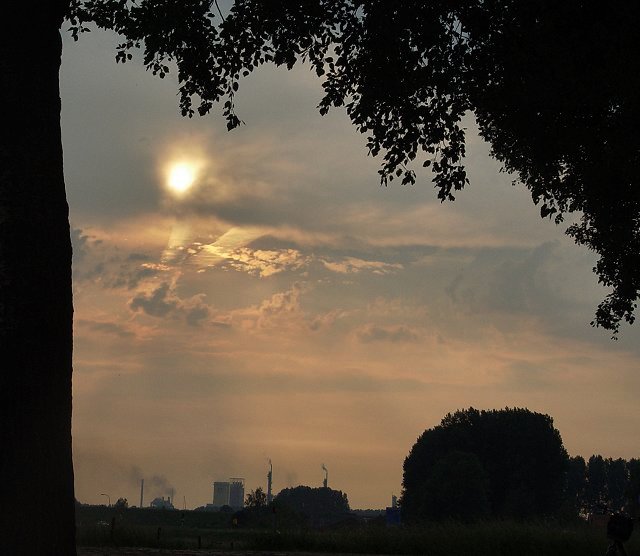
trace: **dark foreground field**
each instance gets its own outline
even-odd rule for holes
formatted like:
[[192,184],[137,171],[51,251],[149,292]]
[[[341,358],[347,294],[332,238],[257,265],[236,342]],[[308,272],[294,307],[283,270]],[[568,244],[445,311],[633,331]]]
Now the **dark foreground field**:
[[[126,531],[112,540],[105,536],[90,542],[80,542],[79,556],[147,556],[159,554],[178,556],[196,555],[225,556],[256,554],[290,555],[313,554],[317,556],[329,554],[458,556],[604,556],[608,543],[602,531],[583,526],[560,528],[531,524],[488,523],[471,526],[452,524],[411,529],[382,530],[366,529],[331,531],[304,531],[275,534],[262,531],[235,531],[231,534],[209,531],[174,531],[168,528],[159,543],[149,530]],[[640,533],[626,545],[629,556],[640,556]]]
[[[262,551],[222,551],[196,550],[171,550],[147,548],[111,548],[107,547],[95,548],[82,547],[78,549],[78,556],[309,556],[308,552],[284,552]],[[314,553],[314,556],[341,556],[340,554],[332,553]]]
[[[78,542],[80,556],[227,556],[255,554],[289,555],[313,554],[317,556],[328,554],[458,556],[604,556],[608,543],[604,529],[578,520],[572,523],[544,522],[529,523],[497,520],[470,524],[452,523],[431,523],[416,527],[386,527],[382,521],[344,523],[340,526],[321,529],[306,527],[286,527],[284,523],[278,524],[276,533],[272,527],[233,526],[229,517],[218,513],[140,510],[133,509],[113,515],[104,510],[86,509],[79,511]],[[640,556],[640,531],[636,531],[627,545],[628,556]]]
[[[106,547],[98,548],[85,548],[78,548],[78,556],[310,556],[309,552],[284,552],[262,551],[227,551],[189,550],[171,550],[144,548],[110,548]],[[347,556],[336,553],[314,553],[313,556]]]

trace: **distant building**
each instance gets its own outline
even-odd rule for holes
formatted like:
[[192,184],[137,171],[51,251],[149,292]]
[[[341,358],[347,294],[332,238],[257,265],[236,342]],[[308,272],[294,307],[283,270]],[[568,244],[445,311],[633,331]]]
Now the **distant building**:
[[211,506],[219,509],[225,506],[229,506],[235,510],[243,509],[244,505],[244,499],[245,495],[244,490],[244,478],[230,478],[228,482],[219,481],[213,482],[213,503]]
[[156,498],[150,503],[150,507],[154,509],[167,509],[171,510],[175,509],[171,501],[170,497],[165,498],[161,497],[162,498]]
[[234,509],[242,509],[244,506],[244,500],[245,496],[244,491],[244,478],[230,478],[229,495],[229,500],[228,504]]
[[229,505],[230,483],[228,482],[221,482],[217,481],[213,483],[213,505],[219,508],[225,505]]

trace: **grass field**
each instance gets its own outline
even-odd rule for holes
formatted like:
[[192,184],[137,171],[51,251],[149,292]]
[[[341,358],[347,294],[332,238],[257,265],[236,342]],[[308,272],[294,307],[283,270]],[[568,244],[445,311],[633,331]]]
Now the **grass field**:
[[[131,510],[112,516],[104,510],[91,513],[79,512],[78,531],[78,546],[83,547],[105,547],[106,552],[92,552],[96,554],[118,554],[116,547],[148,547],[157,550],[197,551],[205,554],[231,552],[236,554],[257,551],[284,553],[310,552],[329,554],[398,554],[439,556],[603,556],[608,544],[603,530],[581,522],[565,525],[550,523],[524,523],[508,521],[489,521],[469,525],[457,523],[426,524],[419,527],[387,527],[380,525],[364,524],[328,530],[296,529],[279,531],[236,528],[231,527],[231,516],[205,512]],[[628,556],[640,555],[640,532],[636,532],[627,545]]]

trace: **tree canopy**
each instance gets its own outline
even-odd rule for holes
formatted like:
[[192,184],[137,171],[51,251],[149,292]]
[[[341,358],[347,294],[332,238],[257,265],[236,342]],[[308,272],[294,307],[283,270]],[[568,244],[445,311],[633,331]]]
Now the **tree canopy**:
[[369,154],[383,156],[379,176],[384,185],[395,178],[408,185],[416,181],[414,161],[430,168],[439,199],[450,200],[468,183],[464,162],[465,136],[462,120],[466,113],[474,113],[482,137],[490,143],[492,155],[529,190],[542,215],[561,223],[567,214],[574,213],[566,233],[599,256],[594,271],[609,292],[598,307],[592,324],[617,332],[622,321],[633,322],[640,285],[640,137],[635,128],[640,118],[640,58],[632,55],[640,14],[640,4],[620,1],[607,8],[579,1],[462,0],[458,2],[410,0],[390,3],[379,0],[235,0],[225,15],[215,1],[193,0],[174,2],[166,0],[73,0],[70,16],[75,36],[90,23],[118,32],[125,38],[118,49],[116,60],[127,61],[141,46],[146,67],[163,78],[173,61],[177,67],[181,110],[184,115],[205,114],[220,100],[230,129],[242,123],[233,106],[240,80],[266,62],[291,68],[299,61],[307,62],[323,80],[324,95],[318,107],[321,113],[342,105],[359,132],[366,134]]
[[[413,521],[429,518],[461,517],[465,518],[478,517],[488,514],[501,517],[523,517],[547,515],[556,511],[563,501],[567,456],[559,432],[554,428],[552,417],[524,409],[511,409],[483,411],[471,408],[446,415],[439,425],[426,431],[419,437],[404,462],[403,489],[401,504],[404,520]],[[447,493],[438,490],[444,480],[450,486],[460,482],[467,484],[473,496],[467,499],[468,508],[464,506],[461,494],[456,500],[446,499]],[[456,487],[451,492],[455,499]],[[467,477],[470,472],[474,478]]]

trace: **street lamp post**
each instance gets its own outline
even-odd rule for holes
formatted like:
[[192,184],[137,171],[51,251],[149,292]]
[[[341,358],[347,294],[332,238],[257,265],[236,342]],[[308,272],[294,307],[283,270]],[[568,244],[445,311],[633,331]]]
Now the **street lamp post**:
[[110,501],[110,497],[109,494],[103,493],[101,493],[101,496],[106,496],[108,499],[108,507],[112,506],[111,505]]

